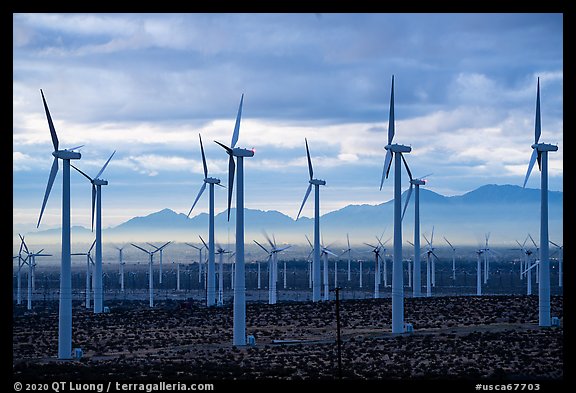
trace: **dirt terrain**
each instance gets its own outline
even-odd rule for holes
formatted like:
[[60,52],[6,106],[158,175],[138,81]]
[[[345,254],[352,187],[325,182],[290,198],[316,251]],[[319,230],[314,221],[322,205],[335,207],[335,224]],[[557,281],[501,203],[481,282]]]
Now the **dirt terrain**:
[[[207,309],[197,301],[158,301],[153,309],[144,301],[116,300],[107,302],[110,312],[96,315],[75,301],[73,308],[73,347],[82,348],[83,356],[77,361],[57,361],[58,301],[38,302],[32,311],[13,305],[13,376],[20,380],[154,380],[159,381],[214,380],[281,380],[332,381],[339,378],[337,356],[335,302],[282,302],[275,305],[247,303],[247,335],[254,335],[256,346],[232,347],[232,306]],[[413,324],[414,333],[391,335],[391,302],[390,298],[340,301],[342,380],[385,380],[394,381],[417,380],[530,380],[563,381],[564,375],[563,296],[552,296],[552,315],[560,318],[560,327],[542,328],[538,326],[538,296],[443,296],[435,298],[405,298],[405,322]]]

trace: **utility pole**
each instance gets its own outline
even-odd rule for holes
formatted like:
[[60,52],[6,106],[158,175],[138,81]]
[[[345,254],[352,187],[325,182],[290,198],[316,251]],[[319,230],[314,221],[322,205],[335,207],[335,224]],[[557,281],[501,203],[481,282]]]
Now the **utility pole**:
[[338,377],[341,381],[342,377],[342,368],[341,345],[341,338],[340,315],[339,305],[340,305],[339,293],[341,289],[340,287],[337,287],[332,290],[335,292],[336,304],[336,313],[337,335],[337,345],[338,367]]

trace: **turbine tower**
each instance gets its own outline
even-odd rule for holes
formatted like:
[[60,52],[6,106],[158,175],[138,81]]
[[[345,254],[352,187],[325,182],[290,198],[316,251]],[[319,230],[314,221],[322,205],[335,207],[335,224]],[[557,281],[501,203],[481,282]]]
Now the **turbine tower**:
[[28,255],[24,258],[22,258],[23,247],[27,255],[29,251],[24,241],[24,237],[20,234],[19,235],[21,241],[20,248],[17,256],[18,260],[17,281],[17,304],[20,305],[21,303],[21,270],[24,265],[28,263]]
[[40,214],[37,225],[38,229],[53,184],[58,171],[58,159],[62,159],[63,165],[62,219],[61,263],[60,273],[59,312],[58,343],[58,359],[72,359],[72,295],[71,268],[70,201],[70,160],[81,159],[81,153],[73,151],[83,146],[76,147],[69,149],[59,150],[59,142],[53,122],[42,90],[40,89],[54,149],[52,153],[54,157]]
[[132,243],[130,244],[133,246],[148,254],[149,256],[149,307],[154,307],[153,292],[154,287],[153,284],[153,271],[152,267],[153,263],[153,254],[161,250],[171,242],[167,242],[162,246],[152,251],[147,250],[139,246]]
[[32,278],[33,270],[36,264],[35,259],[36,257],[49,256],[53,256],[50,254],[42,254],[43,249],[39,250],[41,251],[36,252],[32,252],[28,253],[28,264],[29,268],[28,279],[28,290],[27,307],[28,311],[32,309],[32,297],[33,283]]
[[430,175],[430,174],[417,178],[413,178],[407,163],[403,155],[401,155],[403,161],[410,180],[410,185],[402,214],[402,221],[413,190],[415,187],[415,197],[414,206],[415,212],[414,217],[415,221],[414,226],[414,258],[412,279],[413,297],[421,297],[421,281],[420,238],[420,186],[426,184],[426,180],[424,178]]
[[558,261],[558,286],[562,288],[563,276],[563,246],[561,246],[555,243],[550,240],[551,244],[558,248],[558,254],[559,252]]
[[348,255],[347,274],[347,280],[350,281],[351,281],[351,252],[352,250],[350,246],[349,237],[348,232],[347,234],[347,242],[348,248],[341,253],[339,257],[347,253]]
[[92,185],[92,231],[94,228],[94,219],[95,203],[96,205],[96,236],[94,284],[94,313],[103,313],[103,299],[102,276],[102,233],[101,190],[101,185],[108,185],[108,181],[100,179],[101,175],[114,155],[116,151],[114,151],[98,173],[93,179],[75,166],[71,164],[72,167],[88,179]]
[[277,257],[278,254],[292,246],[288,245],[280,248],[276,245],[275,238],[273,242],[265,232],[264,234],[271,248],[269,252],[264,246],[254,240],[255,243],[266,252],[269,256],[269,304],[276,304],[277,300],[277,280],[278,276]]
[[381,180],[380,191],[385,178],[387,178],[392,162],[393,155],[395,159],[394,184],[394,234],[392,284],[392,333],[404,333],[404,295],[403,280],[402,257],[402,238],[401,215],[401,158],[403,153],[408,153],[412,150],[409,146],[401,145],[392,143],[395,132],[394,105],[394,75],[392,81],[388,130],[388,140],[385,148],[387,151]]
[[90,309],[91,284],[91,266],[94,262],[91,256],[91,252],[96,243],[96,239],[94,241],[89,249],[86,253],[73,253],[70,255],[81,256],[86,256],[86,280],[85,301],[85,305],[86,309]]
[[455,284],[456,277],[456,273],[455,260],[456,250],[454,246],[450,243],[446,237],[443,237],[444,239],[452,249],[452,267],[453,277],[452,277]]
[[329,278],[328,271],[329,267],[328,262],[328,254],[329,254],[336,257],[338,256],[326,247],[325,248],[322,244],[321,255],[323,258],[324,263],[323,264],[323,285],[324,287],[323,300],[328,301],[329,299]]
[[119,252],[119,258],[120,274],[119,281],[120,279],[121,292],[124,292],[124,268],[125,262],[123,261],[123,257],[122,250],[126,247],[124,246],[122,247],[115,247]]
[[[220,183],[220,179],[208,177],[208,172],[205,155],[202,142],[201,135],[199,134],[200,143],[204,175],[204,182],[188,214],[188,218],[205,189],[207,184],[210,184],[209,193],[209,221],[208,244],[208,257],[206,285],[207,291],[206,306],[211,307],[215,305],[215,263],[214,226],[214,184],[223,187]],[[201,260],[199,263],[199,280],[201,273]]]
[[537,159],[539,168],[541,172],[541,206],[540,229],[540,251],[539,282],[538,290],[539,292],[539,326],[543,327],[547,327],[551,326],[550,306],[550,277],[549,254],[548,212],[548,152],[553,152],[558,150],[558,146],[539,142],[541,131],[540,100],[540,94],[539,79],[538,77],[537,88],[537,95],[535,125],[535,133],[534,144],[532,144],[533,152],[530,159],[523,187],[525,187],[535,162]]
[[163,255],[163,250],[167,245],[171,243],[171,241],[167,243],[164,246],[158,247],[155,245],[148,242],[146,243],[151,246],[158,251],[159,251],[160,258],[159,259],[159,284],[162,284],[162,279],[163,273],[162,275]]
[[228,220],[229,222],[235,171],[235,164],[234,157],[237,157],[238,172],[237,177],[236,212],[236,262],[233,313],[233,345],[238,346],[246,346],[246,310],[245,287],[244,235],[244,178],[243,161],[244,157],[254,157],[254,151],[235,147],[238,140],[243,100],[243,95],[242,93],[230,147],[216,141],[215,142],[224,148],[229,156],[228,193]]
[[296,219],[297,221],[301,212],[311,191],[312,185],[315,187],[315,202],[314,225],[314,243],[313,250],[312,273],[313,271],[312,279],[313,287],[312,300],[316,302],[320,301],[320,255],[321,251],[320,240],[320,209],[319,186],[322,185],[326,185],[326,181],[313,178],[313,170],[308,145],[306,137],[305,139],[308,163],[309,175],[310,175],[309,184],[298,214]]
[[375,272],[374,293],[374,298],[379,298],[380,271],[380,264],[379,259],[381,258],[380,255],[381,245],[375,246],[367,243],[363,243],[366,245],[372,248],[372,251],[375,255]]

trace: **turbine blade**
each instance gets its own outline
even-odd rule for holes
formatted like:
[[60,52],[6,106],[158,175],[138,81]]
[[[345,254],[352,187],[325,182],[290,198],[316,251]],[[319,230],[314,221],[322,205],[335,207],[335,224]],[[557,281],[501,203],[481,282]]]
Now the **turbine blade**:
[[562,247],[550,240],[549,241],[550,243],[555,246],[559,248],[563,248]]
[[410,180],[413,180],[413,178],[410,170],[404,156],[401,154],[400,154],[403,161],[406,169],[409,176]]
[[446,237],[443,237],[445,241],[449,244],[452,249],[454,250],[454,248],[452,244],[450,243]]
[[53,143],[54,151],[57,151],[59,146],[59,142],[57,136],[53,122],[47,105],[42,89],[40,89],[42,97],[46,115],[50,130],[52,142]]
[[94,217],[95,207],[96,191],[96,187],[93,183],[92,186],[92,197],[91,201],[92,205],[91,215],[92,221],[91,220],[92,226],[92,232],[94,229]]
[[337,255],[329,250],[328,249],[324,249],[325,252],[336,257],[337,257]]
[[255,240],[253,240],[255,243],[267,253],[269,253],[269,251],[262,245]]
[[171,241],[166,242],[163,246],[162,244],[161,248],[160,246],[157,251],[159,251],[166,247],[167,246],[171,243],[173,242]]
[[305,235],[305,236],[309,244],[312,249],[314,248],[310,240],[306,234]]
[[233,154],[233,150],[225,145],[217,141],[213,141],[225,149],[228,154],[231,155]]
[[[206,248],[206,249],[210,249],[209,248],[206,244],[202,237],[199,235],[199,237],[202,242]],[[218,247],[220,247],[219,245]]]
[[203,147],[202,139],[201,138],[201,134],[199,134],[200,143],[202,159],[203,163],[203,167],[205,178],[209,177],[208,176],[208,171],[206,162],[205,155]]
[[100,176],[103,172],[114,155],[116,151],[116,149],[111,155],[104,165],[95,177],[95,179],[100,177]]
[[232,154],[229,157],[229,165],[228,186],[228,222],[230,218],[230,212],[232,196],[235,172],[235,162]]
[[189,217],[192,211],[202,194],[206,188],[206,183],[203,183],[203,184],[198,194],[187,216]]
[[539,140],[541,132],[541,125],[540,104],[540,92],[539,79],[538,77],[537,88],[537,99],[536,106],[535,127],[535,142],[533,143],[537,144]]
[[93,182],[93,179],[84,172],[82,171],[78,168],[72,164],[69,165],[73,168],[88,179],[91,182]]
[[139,246],[132,243],[129,243],[133,246],[147,253],[147,254],[151,254],[149,253],[151,252]]
[[299,211],[296,220],[298,220],[300,214],[303,208],[310,193],[312,188],[312,184],[309,184]]
[[95,239],[92,244],[88,251],[88,255],[90,253],[94,246],[96,242],[96,239]]
[[389,146],[392,142],[395,132],[395,126],[394,105],[394,74],[392,77],[391,95],[390,104],[389,118],[388,131],[388,144]]
[[270,238],[264,230],[263,233],[266,239],[272,248],[273,251],[275,249],[275,245],[271,239]]
[[385,159],[382,176],[381,180],[380,189],[381,190],[383,185],[384,179],[388,177],[389,170],[391,166],[392,158],[392,152],[388,149],[386,153]]
[[534,247],[538,249],[538,247],[531,235],[530,234],[528,235],[534,246]]
[[242,112],[243,100],[244,94],[242,94],[237,115],[234,129],[231,142],[231,148],[234,148],[238,140],[239,134],[240,123]]
[[52,165],[49,177],[41,210],[37,226],[38,229],[43,213],[53,184],[58,171],[58,159],[59,158],[55,157]]
[[313,178],[313,171],[309,149],[306,137],[305,139],[306,147],[308,164],[309,170],[310,180],[314,179]]
[[351,249],[349,240],[349,236],[347,232],[347,238],[348,250],[350,250]]
[[405,204],[403,210],[401,218],[401,222],[402,221],[407,207],[410,199],[413,188],[413,184],[410,184],[410,185],[407,196]]
[[539,154],[536,148],[534,148],[531,156],[526,174],[524,181],[523,188],[525,188],[525,187],[530,175],[537,157]]
[[200,248],[190,243],[185,242],[185,244],[198,250],[200,249]]

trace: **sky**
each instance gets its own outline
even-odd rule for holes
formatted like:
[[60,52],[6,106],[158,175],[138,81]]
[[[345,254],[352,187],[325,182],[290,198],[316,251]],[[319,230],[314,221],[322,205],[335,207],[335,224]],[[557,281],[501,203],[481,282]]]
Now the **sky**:
[[[73,163],[90,176],[95,176],[112,153],[116,152],[101,177],[110,183],[102,188],[103,228],[116,226],[135,216],[143,216],[167,208],[187,215],[204,179],[198,134],[202,134],[209,174],[228,184],[228,155],[214,140],[229,145],[241,95],[245,94],[238,146],[255,150],[254,157],[244,159],[246,208],[277,210],[295,219],[308,185],[305,137],[309,145],[315,177],[327,181],[321,189],[321,215],[351,204],[380,204],[393,198],[393,171],[380,189],[387,137],[391,82],[394,75],[396,132],[394,142],[410,146],[413,150],[405,156],[414,177],[428,175],[426,188],[446,196],[460,195],[486,184],[523,184],[534,140],[537,77],[540,78],[542,126],[541,142],[558,144],[558,151],[549,154],[549,189],[563,192],[563,15],[547,13],[381,14],[376,13],[178,14],[85,14],[14,13],[13,22],[13,233],[50,229],[61,225],[62,170],[57,176],[40,225],[36,228],[53,159],[53,147],[39,89],[43,89],[62,149],[78,146],[83,158]],[[71,175],[72,225],[91,226],[91,184],[73,169]],[[227,190],[216,188],[215,207],[217,214],[227,208]],[[204,193],[190,217],[208,211],[208,192]],[[540,188],[540,178],[537,166],[525,187]],[[312,195],[302,211],[303,216],[314,217]],[[402,189],[409,187],[405,170],[402,174]]]

